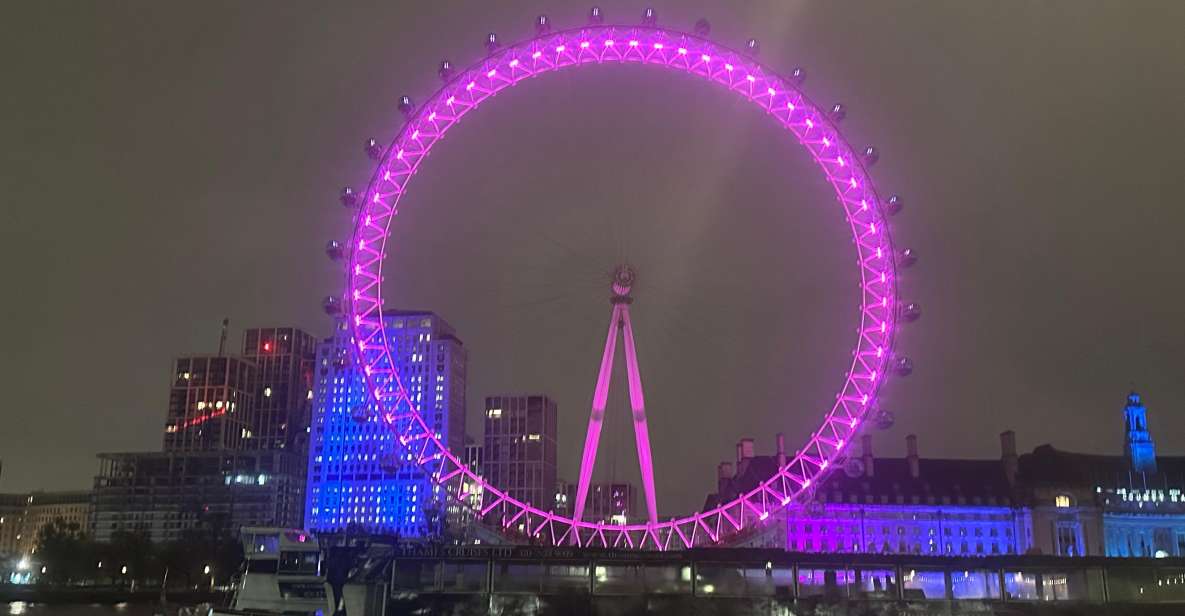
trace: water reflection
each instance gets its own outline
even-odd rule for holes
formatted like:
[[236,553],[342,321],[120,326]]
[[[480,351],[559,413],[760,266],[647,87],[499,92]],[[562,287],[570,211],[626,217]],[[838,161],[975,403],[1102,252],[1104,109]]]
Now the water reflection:
[[62,604],[56,603],[52,604],[21,601],[12,601],[7,604],[7,616],[152,616],[159,611],[159,604],[155,602],[123,602],[115,604],[88,603]]

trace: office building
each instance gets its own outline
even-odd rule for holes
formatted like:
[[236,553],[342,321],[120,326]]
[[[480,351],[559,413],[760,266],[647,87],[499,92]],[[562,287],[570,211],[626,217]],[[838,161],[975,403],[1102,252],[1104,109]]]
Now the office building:
[[301,455],[307,455],[308,432],[312,403],[312,374],[315,357],[315,337],[297,328],[253,328],[245,331],[242,356],[255,364],[254,403],[251,422],[252,426],[250,448],[267,449],[290,449]]
[[253,362],[235,357],[213,356],[192,356],[178,358],[174,363],[163,442],[164,451],[205,451],[225,449],[241,449],[253,433],[252,417],[254,401],[255,366]]
[[99,453],[100,469],[94,484],[94,497],[91,527],[94,539],[109,542],[115,534],[122,532],[142,533],[155,543],[179,539],[185,531],[197,529],[234,534],[243,526],[264,526],[301,527],[303,508],[303,458],[286,450],[222,450],[194,452]]
[[303,449],[308,428],[305,418],[310,396],[311,336],[296,328],[256,328],[244,333],[244,357],[195,355],[178,358],[173,365],[162,452],[99,453],[100,470],[94,479],[93,508],[89,527],[95,538],[103,542],[119,532],[145,532],[154,542],[178,539],[184,531],[201,528],[234,534],[241,525],[302,527],[305,477],[307,458]]
[[645,521],[646,512],[637,510],[637,489],[634,484],[623,482],[594,482],[590,484],[583,520],[593,522],[603,522],[617,524]]
[[555,402],[545,395],[504,395],[485,398],[484,425],[483,470],[488,481],[514,498],[544,508],[553,507],[557,482],[557,407]]
[[[306,515],[308,529],[318,532],[334,532],[353,527],[411,537],[442,532],[440,522],[459,527],[462,513],[414,462],[410,453],[397,447],[391,427],[380,421],[370,405],[360,369],[353,362],[349,329],[344,321],[338,321],[334,336],[318,345],[314,378],[314,399],[309,461]],[[466,351],[452,326],[434,312],[391,310],[384,312],[384,327],[397,371],[423,418],[452,452],[464,452]]]

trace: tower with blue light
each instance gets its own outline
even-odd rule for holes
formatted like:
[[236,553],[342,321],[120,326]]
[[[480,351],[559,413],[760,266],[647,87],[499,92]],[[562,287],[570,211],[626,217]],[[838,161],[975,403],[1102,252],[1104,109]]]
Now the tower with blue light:
[[1125,454],[1128,458],[1134,471],[1148,473],[1155,473],[1157,469],[1155,446],[1147,426],[1146,408],[1141,401],[1141,396],[1133,390],[1128,396],[1125,408],[1125,431],[1126,435]]
[[[412,537],[435,533],[434,521],[453,509],[442,492],[394,441],[392,430],[366,409],[366,390],[357,367],[352,363],[350,330],[344,320],[337,321],[334,336],[317,346],[305,515],[307,529],[324,533],[345,531],[348,527]],[[383,312],[384,326],[393,361],[423,418],[434,428],[439,438],[454,452],[464,447],[466,352],[452,327],[438,315],[425,311],[388,310]]]

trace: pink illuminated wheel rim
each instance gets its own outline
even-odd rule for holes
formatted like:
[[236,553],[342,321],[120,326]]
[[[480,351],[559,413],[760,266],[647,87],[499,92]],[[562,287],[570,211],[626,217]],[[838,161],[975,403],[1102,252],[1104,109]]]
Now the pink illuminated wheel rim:
[[[879,388],[893,364],[893,341],[897,317],[895,254],[885,216],[893,204],[883,204],[860,156],[838,132],[835,115],[815,105],[801,92],[795,80],[781,76],[749,57],[696,35],[648,26],[592,25],[584,28],[545,33],[524,42],[494,49],[485,59],[454,75],[417,110],[401,100],[407,123],[385,152],[373,151],[380,163],[360,202],[348,252],[347,291],[343,304],[356,347],[354,353],[371,397],[371,411],[394,431],[404,451],[452,496],[472,505],[480,520],[549,544],[663,550],[720,544],[760,525],[779,508],[808,501],[815,487],[834,468],[873,406]],[[740,497],[706,512],[653,524],[618,525],[577,521],[507,496],[465,466],[428,426],[396,372],[382,322],[382,268],[392,223],[407,186],[431,149],[458,121],[490,97],[522,81],[563,68],[612,63],[651,65],[689,74],[724,87],[765,110],[809,151],[833,188],[850,224],[861,272],[861,318],[851,367],[835,402],[809,439],[772,478]]]

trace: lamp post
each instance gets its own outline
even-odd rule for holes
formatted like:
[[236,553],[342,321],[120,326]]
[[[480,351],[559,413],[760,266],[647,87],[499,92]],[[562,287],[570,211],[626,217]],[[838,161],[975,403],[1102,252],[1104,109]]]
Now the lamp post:
[[207,564],[204,566],[203,573],[210,577],[209,584],[209,589],[211,593],[214,592],[214,578],[213,571],[211,566]]

